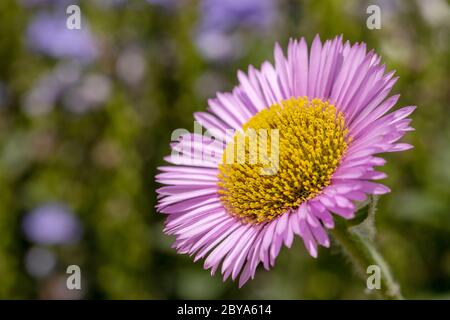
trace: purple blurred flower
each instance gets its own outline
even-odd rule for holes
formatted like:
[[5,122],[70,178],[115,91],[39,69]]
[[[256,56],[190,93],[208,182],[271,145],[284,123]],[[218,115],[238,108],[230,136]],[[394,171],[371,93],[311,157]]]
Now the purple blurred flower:
[[50,274],[54,268],[56,264],[56,258],[53,252],[45,248],[35,246],[28,250],[25,256],[25,268],[29,274],[36,278],[42,278]]
[[227,59],[239,56],[245,49],[245,43],[242,43],[239,33],[234,31],[242,27],[249,27],[259,31],[267,30],[274,22],[276,15],[276,3],[272,0],[231,0],[227,1],[215,0],[202,0],[200,4],[201,14],[201,18],[195,40],[200,53],[207,59],[212,60],[220,60]]
[[229,58],[233,56],[234,50],[238,46],[235,44],[239,41],[239,37],[230,35],[224,32],[218,31],[212,29],[199,32],[195,40],[197,46],[199,50],[203,57],[212,60],[218,60],[225,59]]
[[66,18],[65,14],[59,13],[60,14],[38,13],[33,19],[28,26],[27,35],[27,40],[31,48],[34,50],[56,58],[70,58],[88,62],[94,59],[98,53],[95,40],[84,20],[81,29],[75,29],[71,30],[66,27]]
[[20,0],[20,2],[23,6],[28,7],[42,6],[46,5],[59,6],[66,6],[72,4],[78,4],[80,0]]
[[95,0],[94,2],[95,4],[103,9],[108,9],[120,7],[129,4],[128,0]]
[[58,82],[54,81],[54,78],[48,74],[44,74],[36,83],[23,97],[22,106],[22,110],[27,114],[31,116],[35,116],[42,115],[46,114],[52,110],[59,94],[61,90]]
[[23,98],[22,104],[22,108],[25,113],[31,116],[45,115],[53,109],[56,102],[64,92],[66,90],[75,84],[80,79],[81,68],[80,64],[76,62],[71,61],[69,62],[63,62],[59,64],[51,71],[45,74],[38,79],[30,90],[26,94]]
[[49,203],[36,208],[24,218],[23,225],[23,230],[25,235],[28,240],[38,244],[48,245],[61,244],[69,244],[78,242],[80,239],[82,231],[78,220],[65,206],[57,203]]
[[238,26],[249,26],[259,28],[265,28],[270,26],[273,22],[276,9],[275,4],[273,0],[229,0],[225,1],[221,0],[203,0],[201,3],[202,19],[201,24],[201,28],[209,30],[213,29],[217,30],[226,31]]
[[83,77],[77,85],[72,87],[64,94],[63,101],[63,106],[70,111],[77,114],[82,114],[86,112],[100,108],[110,97],[112,90],[111,80],[107,76],[100,74],[92,73]]
[[146,0],[149,4],[154,5],[160,6],[168,8],[173,7],[176,5],[177,0]]
[[116,70],[117,74],[121,80],[130,85],[135,85],[142,81],[143,77],[145,76],[146,66],[146,62],[145,55],[144,51],[140,48],[136,46],[131,46],[122,51],[116,62]]

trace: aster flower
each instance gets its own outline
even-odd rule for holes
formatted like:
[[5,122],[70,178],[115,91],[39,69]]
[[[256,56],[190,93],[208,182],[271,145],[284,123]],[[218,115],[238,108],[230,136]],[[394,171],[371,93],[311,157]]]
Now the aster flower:
[[[195,261],[206,257],[204,265],[213,274],[220,268],[224,280],[231,276],[234,281],[239,275],[239,287],[255,276],[258,265],[262,264],[267,270],[273,267],[282,246],[291,247],[296,235],[300,236],[311,256],[318,257],[318,246],[329,247],[330,243],[327,230],[334,227],[334,215],[349,219],[354,218],[357,203],[365,200],[370,195],[389,193],[389,188],[375,181],[387,176],[374,168],[386,162],[376,154],[408,150],[412,145],[397,142],[406,132],[412,130],[408,117],[416,107],[409,106],[391,112],[400,95],[388,96],[397,79],[392,72],[387,72],[378,55],[366,49],[366,44],[343,42],[342,36],[323,42],[316,36],[309,51],[305,39],[289,41],[286,57],[277,43],[274,51],[275,65],[265,61],[259,70],[250,66],[247,74],[238,72],[239,83],[230,93],[218,93],[216,98],[209,101],[209,112],[194,113],[195,119],[221,143],[212,143],[208,137],[184,133],[180,142],[172,144],[173,154],[165,159],[174,165],[160,167],[156,180],[165,186],[158,189],[158,210],[166,215],[165,232],[176,237],[174,246],[179,253],[193,255]],[[227,160],[228,152],[237,148],[239,139],[248,143],[244,135],[250,129],[278,132],[278,161],[276,170],[269,174],[260,174],[265,165],[255,162],[248,150],[244,151],[244,163]],[[230,135],[228,129],[234,129],[235,133]]]

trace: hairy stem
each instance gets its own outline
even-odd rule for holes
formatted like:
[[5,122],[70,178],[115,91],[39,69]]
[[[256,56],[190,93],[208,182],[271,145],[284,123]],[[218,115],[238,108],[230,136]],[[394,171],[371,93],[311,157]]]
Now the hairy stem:
[[394,278],[387,263],[377,249],[374,243],[374,235],[375,231],[374,224],[374,216],[376,208],[377,198],[373,198],[369,204],[367,218],[360,224],[356,226],[349,225],[340,221],[337,222],[335,227],[331,232],[334,237],[340,244],[355,266],[357,272],[365,279],[369,276],[366,272],[368,267],[372,265],[378,266],[381,273],[381,286],[379,290],[374,290],[384,299],[403,299],[400,291],[400,287]]

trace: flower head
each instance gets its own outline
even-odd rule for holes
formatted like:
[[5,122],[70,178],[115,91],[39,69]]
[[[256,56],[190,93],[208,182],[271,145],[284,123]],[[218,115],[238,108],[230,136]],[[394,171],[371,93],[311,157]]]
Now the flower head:
[[250,66],[248,73],[238,72],[239,85],[228,93],[218,93],[216,98],[209,101],[209,112],[194,113],[195,119],[208,130],[209,136],[194,134],[184,134],[178,143],[172,144],[173,154],[165,159],[174,165],[160,167],[156,180],[164,185],[158,190],[159,198],[158,210],[167,214],[165,233],[177,236],[174,245],[178,252],[196,256],[195,260],[206,257],[204,266],[214,274],[220,265],[224,280],[231,276],[234,281],[240,274],[239,286],[254,276],[259,263],[267,269],[273,266],[283,244],[290,248],[296,235],[300,236],[311,256],[317,257],[319,245],[329,248],[330,242],[326,230],[334,227],[334,214],[349,220],[354,217],[357,203],[366,199],[368,195],[388,193],[390,189],[374,180],[385,178],[385,174],[374,169],[382,165],[386,162],[376,154],[407,150],[412,145],[396,142],[408,131],[412,130],[408,117],[416,107],[409,106],[390,112],[400,95],[388,96],[397,79],[392,72],[385,73],[385,66],[380,64],[380,57],[372,51],[368,52],[364,43],[351,44],[343,41],[341,36],[322,42],[317,35],[309,51],[305,40],[290,40],[286,58],[279,45],[275,46],[275,65],[265,61],[259,70]]

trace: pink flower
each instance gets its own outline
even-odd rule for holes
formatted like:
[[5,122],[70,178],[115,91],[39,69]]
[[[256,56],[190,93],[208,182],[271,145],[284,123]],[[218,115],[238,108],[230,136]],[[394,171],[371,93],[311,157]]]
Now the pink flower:
[[[259,70],[250,65],[248,73],[238,72],[239,85],[228,93],[218,93],[216,98],[209,101],[209,112],[194,113],[195,119],[207,130],[213,131],[218,143],[210,143],[208,138],[192,134],[183,136],[181,141],[171,146],[178,156],[165,158],[174,165],[160,167],[156,180],[165,186],[158,189],[158,211],[167,214],[165,232],[176,237],[174,245],[178,252],[194,256],[194,260],[206,258],[204,265],[213,275],[220,266],[224,280],[231,276],[234,281],[240,274],[239,287],[254,276],[260,262],[267,270],[273,266],[283,244],[290,248],[296,235],[300,236],[311,256],[317,257],[319,245],[329,248],[330,242],[326,230],[334,227],[334,214],[349,219],[354,217],[356,209],[355,203],[366,200],[367,195],[386,193],[390,191],[386,186],[372,181],[384,178],[384,173],[375,171],[374,167],[383,165],[386,161],[375,154],[411,149],[411,145],[397,142],[407,131],[411,131],[409,116],[416,107],[410,106],[390,112],[400,95],[388,96],[397,79],[392,72],[385,73],[385,66],[380,64],[380,57],[372,51],[368,52],[364,43],[351,44],[340,36],[322,43],[317,35],[309,52],[305,40],[290,40],[286,58],[279,45],[275,46],[275,65],[265,61]],[[227,152],[234,150],[239,140],[250,129],[257,130],[264,129],[271,133],[278,129],[279,138],[270,140],[278,142],[278,164],[272,174],[261,174],[264,164],[227,161]],[[244,154],[247,161],[252,157],[247,149]],[[233,136],[228,133],[227,129],[237,130]],[[191,160],[180,165],[180,160]]]

